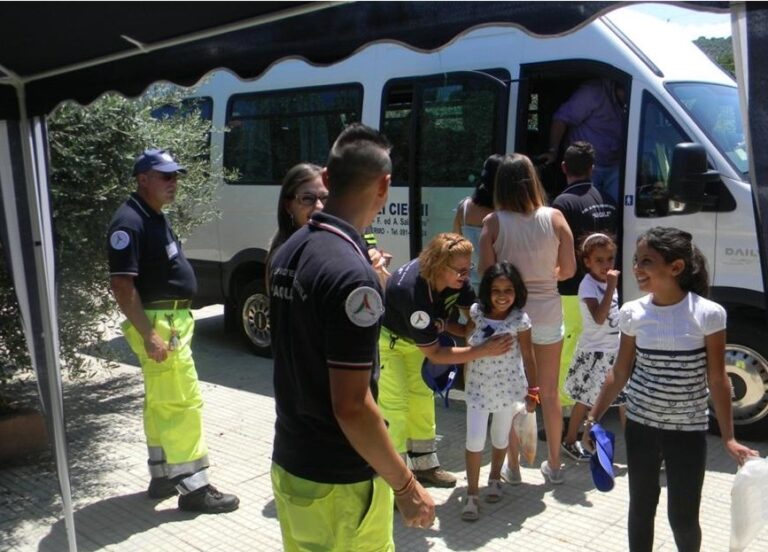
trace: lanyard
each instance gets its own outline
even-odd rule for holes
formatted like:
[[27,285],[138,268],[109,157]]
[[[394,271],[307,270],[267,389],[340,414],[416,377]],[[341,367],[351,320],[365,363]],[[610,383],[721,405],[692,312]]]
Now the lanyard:
[[311,219],[307,222],[314,227],[333,233],[345,240],[353,246],[357,252],[364,260],[370,264],[370,259],[365,255],[356,242],[340,229],[332,225],[314,220],[315,219]]

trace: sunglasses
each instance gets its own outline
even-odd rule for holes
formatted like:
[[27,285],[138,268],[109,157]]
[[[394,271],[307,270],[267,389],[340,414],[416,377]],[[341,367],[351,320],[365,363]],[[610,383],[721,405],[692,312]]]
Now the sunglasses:
[[328,199],[328,194],[326,193],[321,195],[310,193],[306,193],[299,195],[294,195],[293,198],[297,200],[301,205],[308,206],[314,206],[319,200],[324,206]]
[[475,267],[474,263],[471,263],[469,267],[461,270],[457,270],[449,265],[445,267],[453,272],[458,278],[467,278],[471,272]]

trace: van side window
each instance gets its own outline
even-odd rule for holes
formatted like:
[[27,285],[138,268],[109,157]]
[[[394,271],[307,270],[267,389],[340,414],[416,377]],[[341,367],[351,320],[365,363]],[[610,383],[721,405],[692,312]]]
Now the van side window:
[[237,169],[241,175],[236,184],[253,184],[270,185],[279,184],[290,167],[300,162],[309,162],[324,165],[332,142],[346,125],[361,120],[363,90],[360,84],[345,84],[317,88],[233,95],[228,104],[226,125],[228,129],[224,139],[224,166],[228,169]]
[[506,93],[484,76],[448,75],[432,78],[394,81],[387,84],[384,91],[382,130],[393,144],[393,185],[407,185],[411,179],[409,163],[415,162],[416,179],[422,187],[470,187],[478,177],[484,161],[492,152],[499,151],[499,112]]
[[648,92],[644,92],[643,98],[638,157],[635,210],[638,217],[660,217],[667,216],[669,212],[669,202],[668,179],[672,153],[678,143],[691,141],[669,114]]

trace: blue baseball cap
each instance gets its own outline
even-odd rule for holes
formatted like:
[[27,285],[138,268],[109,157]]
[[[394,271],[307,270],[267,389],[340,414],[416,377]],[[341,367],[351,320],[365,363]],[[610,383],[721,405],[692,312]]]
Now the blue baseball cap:
[[590,468],[594,484],[597,489],[603,492],[607,492],[613,489],[614,485],[614,477],[613,464],[615,436],[612,432],[606,430],[599,424],[594,424],[590,431],[590,436],[595,444],[595,451],[590,460]]
[[[422,366],[422,378],[426,385],[444,399],[445,406],[448,407],[449,403],[449,391],[454,386],[459,367],[455,364],[435,364],[426,357]],[[439,334],[438,339],[439,345],[451,347],[456,345],[455,341],[446,334]]]
[[164,173],[186,172],[186,168],[178,164],[168,151],[159,149],[146,149],[140,156],[136,158],[132,173],[133,177],[151,170]]

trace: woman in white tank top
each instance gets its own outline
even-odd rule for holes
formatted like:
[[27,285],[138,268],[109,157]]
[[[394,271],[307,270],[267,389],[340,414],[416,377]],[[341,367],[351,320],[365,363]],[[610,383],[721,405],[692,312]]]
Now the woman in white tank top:
[[562,213],[545,205],[545,193],[534,167],[529,158],[521,154],[510,154],[505,156],[497,172],[495,187],[495,212],[485,218],[480,238],[480,272],[499,261],[509,261],[519,270],[528,290],[528,298],[525,309],[532,321],[532,336],[538,372],[537,379],[540,386],[540,395],[548,448],[548,459],[542,463],[541,470],[547,480],[555,484],[563,483],[560,460],[560,450],[563,422],[558,390],[558,376],[563,336],[562,324],[563,318],[557,282],[574,276],[576,265],[572,233]]

